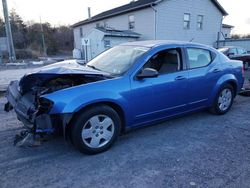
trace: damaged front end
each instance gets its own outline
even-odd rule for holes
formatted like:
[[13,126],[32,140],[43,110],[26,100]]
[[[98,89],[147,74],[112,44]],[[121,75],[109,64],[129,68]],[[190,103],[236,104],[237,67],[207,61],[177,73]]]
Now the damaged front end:
[[25,126],[26,130],[17,135],[15,139],[14,144],[20,146],[28,145],[31,146],[35,145],[35,136],[39,133],[51,133],[54,131],[50,115],[48,113],[53,106],[53,102],[43,98],[39,98],[36,93],[31,91],[24,94],[20,93],[19,81],[12,81],[9,86],[6,93],[6,97],[8,101],[5,105],[4,111],[8,112],[13,109],[15,110],[17,117]]
[[52,73],[53,71],[51,68],[46,71],[41,71],[32,74],[26,75],[19,81],[12,81],[8,87],[6,93],[6,97],[8,101],[5,105],[4,111],[8,112],[13,109],[16,113],[17,117],[25,126],[26,130],[17,135],[15,139],[14,144],[18,146],[32,146],[37,145],[37,137],[54,133],[61,133],[62,131],[65,136],[65,127],[69,122],[73,114],[50,114],[50,111],[53,107],[54,103],[48,99],[43,97],[43,95],[55,92],[59,90],[66,89],[72,87],[97,81],[107,79],[104,75],[94,72],[93,74],[88,71],[87,75],[83,70],[82,74],[78,69],[76,75],[72,69],[60,67],[60,72]]

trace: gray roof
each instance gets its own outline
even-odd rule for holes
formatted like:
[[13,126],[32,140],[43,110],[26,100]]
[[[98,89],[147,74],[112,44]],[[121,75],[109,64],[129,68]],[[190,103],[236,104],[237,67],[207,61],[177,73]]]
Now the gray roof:
[[135,32],[128,30],[118,30],[110,28],[107,28],[99,27],[95,29],[99,29],[98,30],[103,32],[105,36],[118,37],[124,37],[135,38],[139,38],[141,35]]
[[[103,12],[94,16],[89,19],[84,20],[74,24],[72,27],[76,27],[90,23],[98,21],[104,19],[114,16],[126,13],[137,10],[146,8],[159,3],[163,1],[164,0],[136,0],[138,1],[133,1],[129,3],[119,7]],[[228,15],[228,14],[225,10],[219,3],[217,0],[211,0],[213,4],[217,7],[224,16]]]
[[222,27],[225,28],[234,28],[234,26],[226,24],[222,24]]

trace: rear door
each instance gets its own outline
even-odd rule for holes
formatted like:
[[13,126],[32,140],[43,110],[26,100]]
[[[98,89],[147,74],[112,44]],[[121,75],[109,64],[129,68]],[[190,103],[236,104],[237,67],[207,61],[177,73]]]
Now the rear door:
[[188,88],[187,92],[188,98],[188,105],[190,109],[201,108],[207,106],[209,97],[210,96],[215,85],[222,74],[222,70],[220,67],[218,63],[218,58],[216,58],[216,54],[213,52],[209,50],[201,48],[191,48],[187,47],[185,51],[187,64],[188,68],[188,73],[189,77],[188,82]]

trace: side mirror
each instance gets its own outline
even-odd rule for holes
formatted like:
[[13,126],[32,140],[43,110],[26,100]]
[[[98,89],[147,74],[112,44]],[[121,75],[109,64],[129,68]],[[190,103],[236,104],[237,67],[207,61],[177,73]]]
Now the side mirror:
[[158,77],[158,71],[154,69],[150,68],[146,68],[144,69],[143,69],[141,73],[137,75],[138,80],[139,79],[150,78]]

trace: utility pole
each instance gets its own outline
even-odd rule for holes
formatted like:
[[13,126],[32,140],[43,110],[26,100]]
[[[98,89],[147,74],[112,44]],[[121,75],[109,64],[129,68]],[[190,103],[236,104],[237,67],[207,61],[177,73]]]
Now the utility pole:
[[41,16],[40,19],[40,23],[41,31],[42,39],[43,53],[44,56],[47,57],[46,47],[45,40],[44,32],[42,23],[41,20]]
[[12,62],[16,61],[16,57],[14,47],[12,35],[11,27],[10,23],[9,18],[8,8],[6,0],[2,0],[3,9],[5,22],[5,26],[7,41],[9,55],[9,59],[11,63]]

